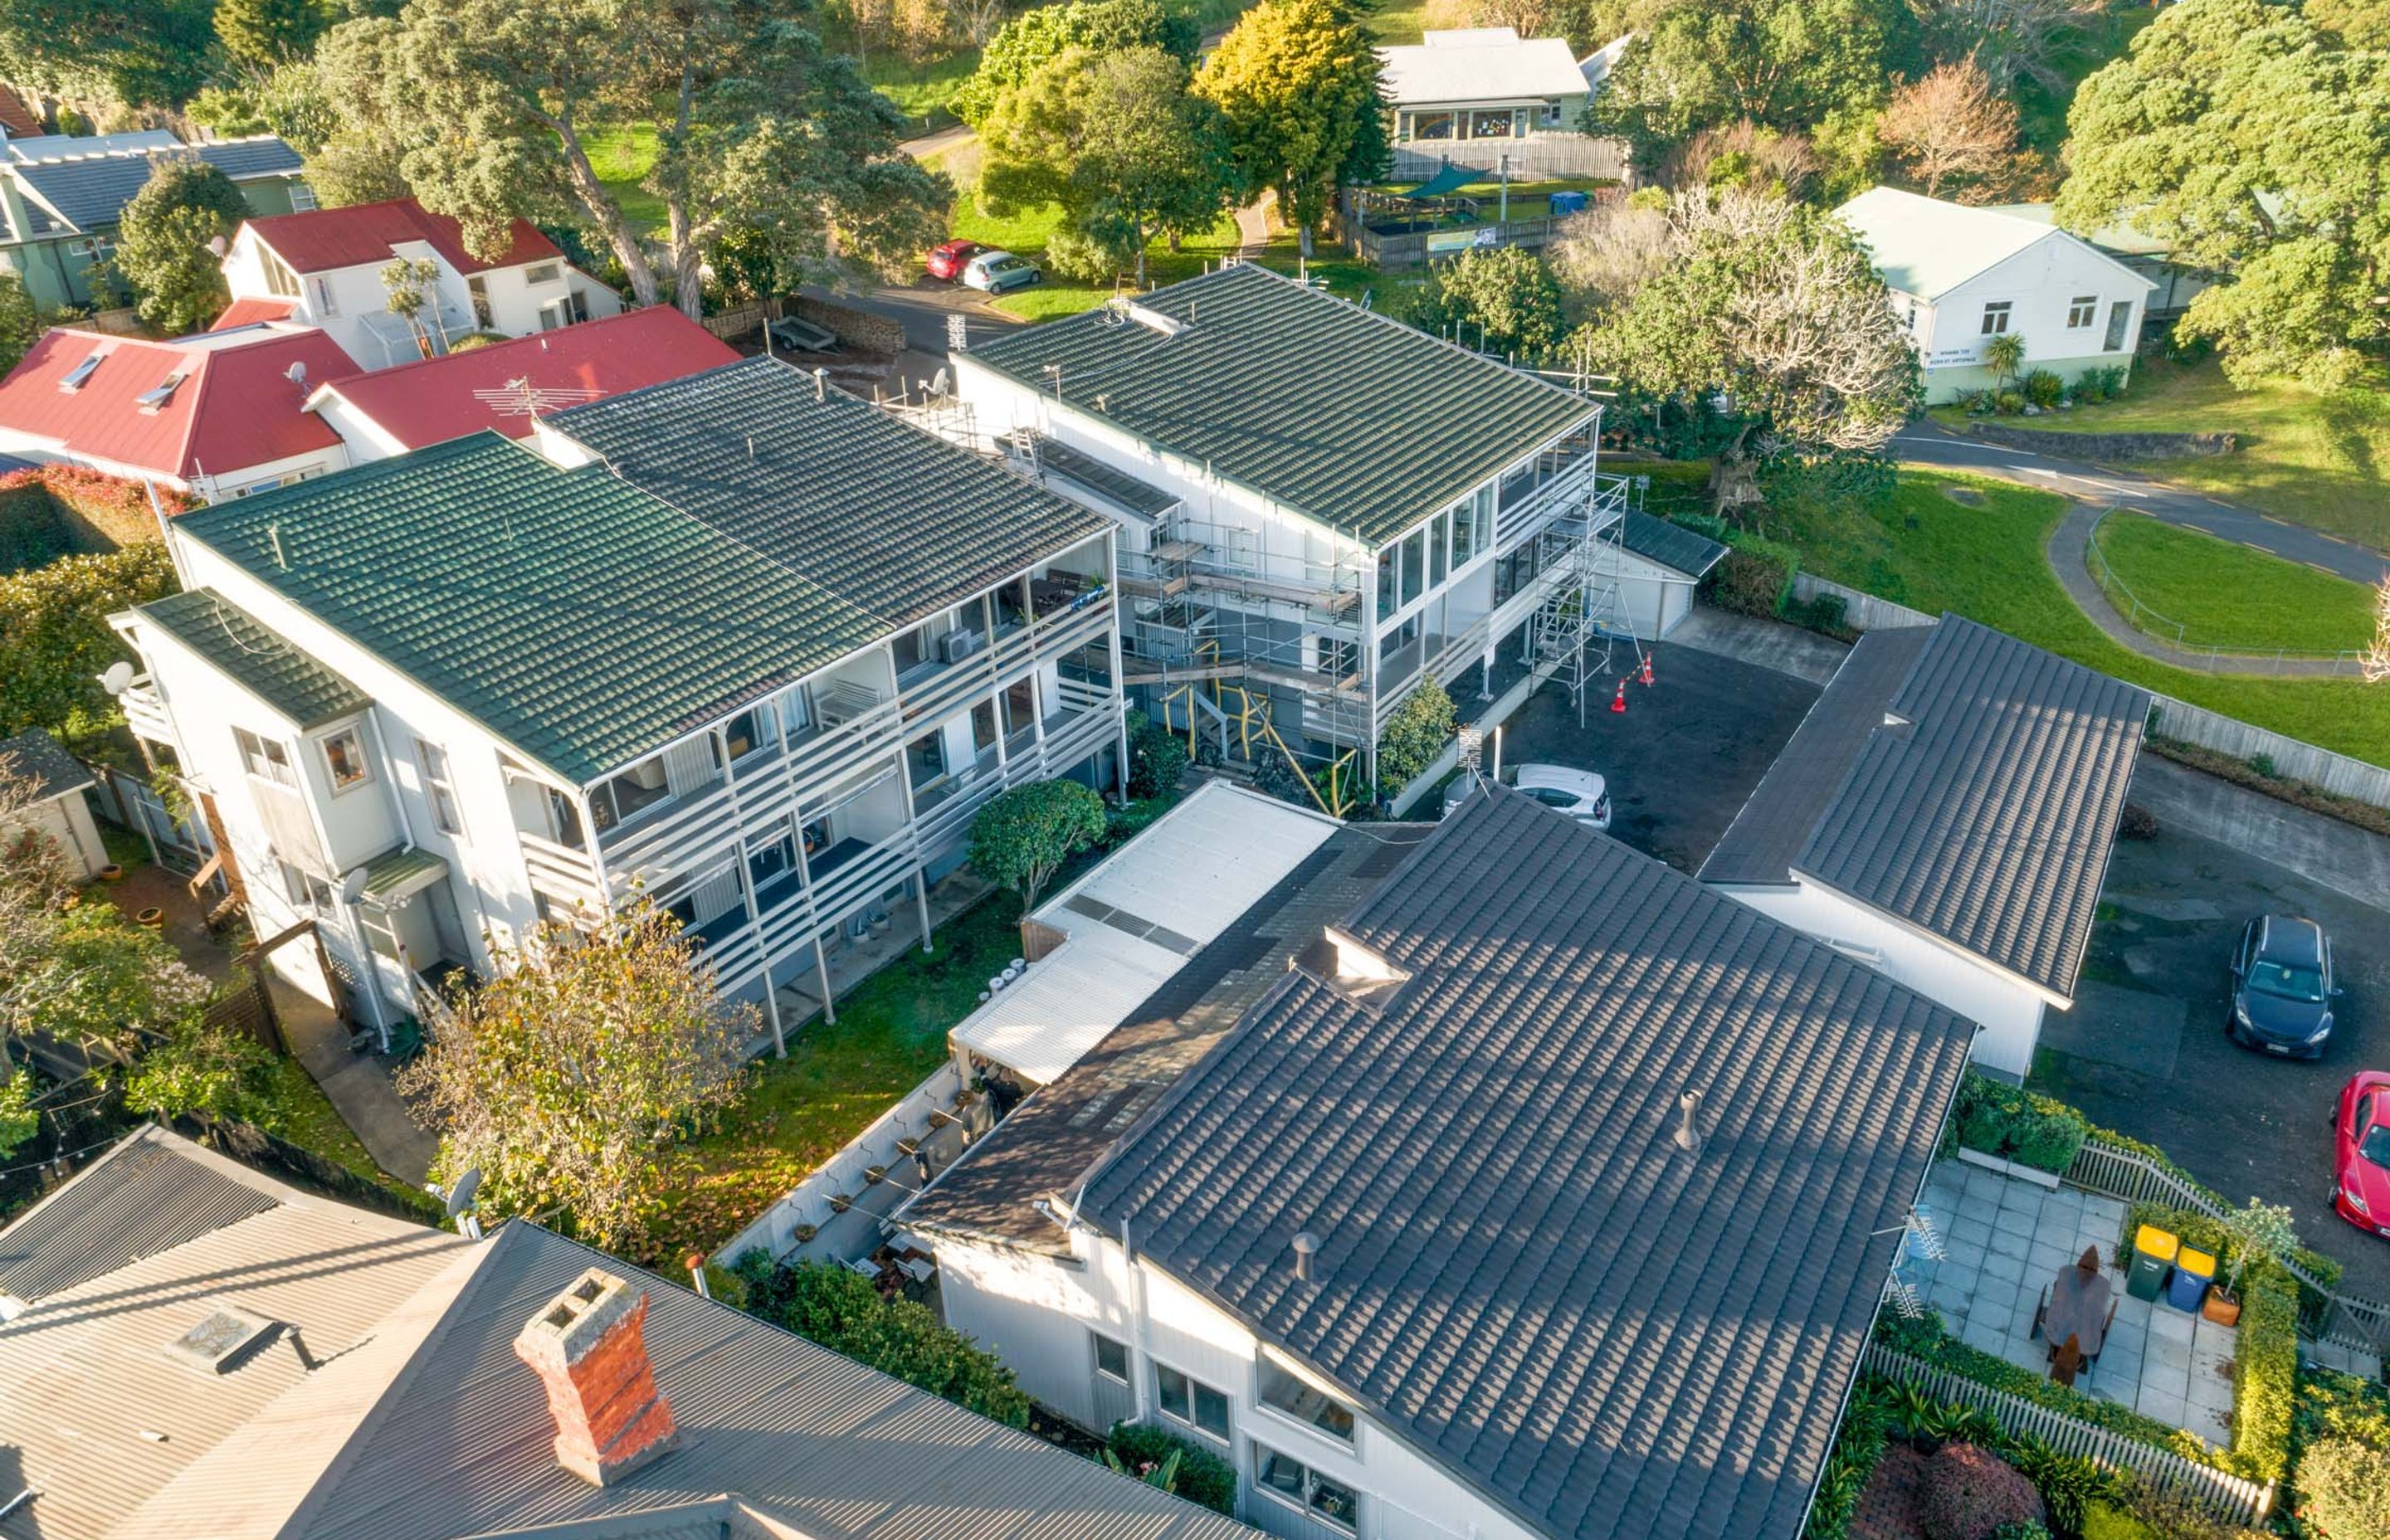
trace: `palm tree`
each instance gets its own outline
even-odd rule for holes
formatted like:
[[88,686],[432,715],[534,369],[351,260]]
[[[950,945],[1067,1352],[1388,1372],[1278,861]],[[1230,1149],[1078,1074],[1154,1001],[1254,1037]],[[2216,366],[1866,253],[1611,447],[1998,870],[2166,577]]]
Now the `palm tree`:
[[1981,362],[1994,372],[1996,390],[2017,377],[2025,359],[2027,345],[2025,337],[2020,332],[2003,332],[1993,336],[1982,346]]

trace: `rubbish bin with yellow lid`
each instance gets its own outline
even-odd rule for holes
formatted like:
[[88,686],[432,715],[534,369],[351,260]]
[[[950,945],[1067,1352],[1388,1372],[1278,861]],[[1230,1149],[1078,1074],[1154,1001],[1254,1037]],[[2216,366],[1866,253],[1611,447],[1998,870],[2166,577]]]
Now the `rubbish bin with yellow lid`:
[[2172,1233],[2146,1224],[2138,1228],[2127,1281],[2127,1292],[2130,1297],[2152,1302],[2156,1302],[2164,1289],[2167,1271],[2174,1262],[2179,1246],[2178,1238]]
[[2193,1314],[2199,1311],[2216,1271],[2217,1258],[2212,1254],[2183,1244],[2178,1249],[2167,1291],[2167,1303],[2175,1308]]

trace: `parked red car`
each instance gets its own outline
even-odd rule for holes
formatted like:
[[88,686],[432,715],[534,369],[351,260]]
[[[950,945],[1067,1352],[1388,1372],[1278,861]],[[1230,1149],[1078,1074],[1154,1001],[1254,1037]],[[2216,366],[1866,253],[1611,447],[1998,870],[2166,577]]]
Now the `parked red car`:
[[2350,1078],[2341,1094],[2335,1122],[2333,1208],[2340,1216],[2370,1233],[2390,1237],[2390,1073],[2364,1071]]
[[970,259],[985,249],[979,242],[957,238],[943,243],[929,253],[924,265],[930,276],[950,282],[958,281]]

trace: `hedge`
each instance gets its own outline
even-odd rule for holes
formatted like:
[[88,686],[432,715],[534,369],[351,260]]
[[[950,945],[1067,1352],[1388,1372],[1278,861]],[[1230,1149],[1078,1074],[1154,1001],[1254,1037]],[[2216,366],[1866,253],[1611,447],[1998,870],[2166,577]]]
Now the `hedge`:
[[2235,1346],[2233,1453],[2247,1475],[2255,1480],[2281,1480],[2288,1471],[2293,1424],[2297,1397],[2299,1296],[2296,1283],[2287,1272],[2270,1262],[2258,1262],[2244,1276],[2242,1306]]
[[1953,1122],[1960,1145],[2052,1174],[2062,1174],[2095,1129],[2079,1111],[2055,1099],[2001,1083],[1971,1070],[1962,1084]]
[[2114,1401],[2096,1397],[1968,1345],[1947,1332],[1937,1315],[1930,1311],[1917,1320],[1888,1315],[1880,1320],[1875,1338],[1883,1345],[1942,1369],[2145,1444],[2220,1469],[2229,1469],[2222,1452],[2189,1431],[2134,1411]]
[[[2200,1250],[2212,1252],[2217,1259],[2219,1278],[2229,1278],[2238,1246],[2229,1229],[2222,1222],[2199,1212],[2181,1209],[2151,1200],[2129,1205],[2116,1249],[2117,1265],[2123,1269],[2129,1262],[2134,1237],[2142,1224],[2153,1224]],[[2302,1248],[2293,1252],[2290,1260],[2312,1274],[2327,1288],[2336,1285],[2343,1270],[2337,1262]],[[2321,1308],[2322,1297],[2285,1271],[2296,1291],[2302,1313]],[[2211,1201],[2222,1202],[2203,1187]]]
[[1130,1473],[1142,1478],[1143,1471],[1159,1467],[1176,1453],[1179,1460],[1171,1492],[1188,1501],[1226,1515],[1234,1516],[1238,1481],[1234,1466],[1209,1448],[1152,1425],[1124,1421],[1112,1429],[1105,1445]]
[[1799,552],[1788,545],[1750,533],[1730,532],[1728,552],[1705,580],[1708,598],[1722,609],[1765,618],[1777,618],[1799,566]]

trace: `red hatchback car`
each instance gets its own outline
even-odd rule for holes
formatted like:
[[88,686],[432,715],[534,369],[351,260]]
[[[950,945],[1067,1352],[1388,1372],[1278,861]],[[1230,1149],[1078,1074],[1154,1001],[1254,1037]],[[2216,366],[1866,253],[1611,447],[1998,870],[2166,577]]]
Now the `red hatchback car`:
[[957,238],[941,244],[929,253],[924,265],[930,276],[950,282],[958,281],[970,259],[985,249],[979,242]]
[[2352,1077],[2341,1092],[2335,1123],[2333,1209],[2341,1217],[2371,1233],[2390,1238],[2390,1073],[2366,1071]]

